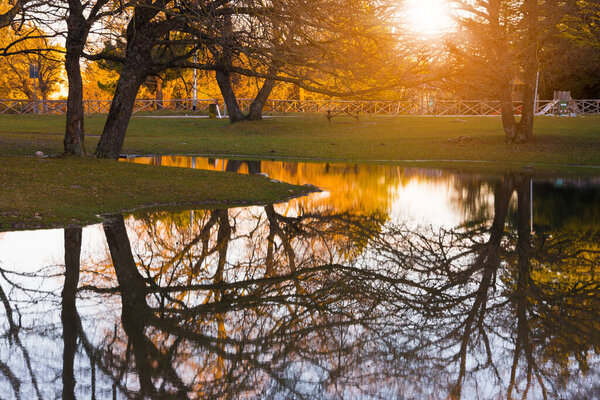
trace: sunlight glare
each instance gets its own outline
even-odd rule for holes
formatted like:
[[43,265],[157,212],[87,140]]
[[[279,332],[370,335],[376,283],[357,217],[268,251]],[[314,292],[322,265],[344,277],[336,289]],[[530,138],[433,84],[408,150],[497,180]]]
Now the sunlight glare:
[[409,30],[418,33],[429,35],[441,34],[452,30],[453,22],[450,13],[450,7],[447,0],[405,0],[401,6],[399,13],[404,26]]

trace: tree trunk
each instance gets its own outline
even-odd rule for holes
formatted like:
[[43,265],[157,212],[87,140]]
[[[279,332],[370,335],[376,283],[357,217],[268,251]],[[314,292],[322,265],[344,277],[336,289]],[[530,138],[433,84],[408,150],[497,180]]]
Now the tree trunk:
[[245,118],[240,108],[231,84],[230,73],[226,71],[218,70],[216,72],[216,79],[224,100],[227,110],[229,117],[230,122],[234,123],[235,122],[243,121]]
[[[275,85],[275,81],[271,79],[266,79],[258,94],[251,104],[248,115],[246,117],[240,108],[231,84],[231,75],[228,69],[232,64],[233,53],[229,36],[231,35],[233,23],[230,16],[224,16],[222,22],[222,48],[220,53],[215,46],[208,47],[215,58],[219,60],[221,67],[216,73],[216,79],[227,108],[229,119],[231,123],[247,120],[261,120],[263,108],[271,93]],[[269,67],[269,74],[273,71],[274,66]]]
[[65,64],[68,78],[69,88],[67,102],[67,108],[66,125],[64,141],[64,151],[65,155],[70,155],[83,156],[85,153],[84,140],[84,119],[83,96],[83,86],[79,61],[79,54],[69,54],[68,49]]
[[157,110],[161,110],[164,108],[163,99],[163,81],[157,74],[155,77],[156,97],[156,106]]
[[502,122],[504,131],[507,142],[513,142],[516,136],[517,124],[514,115],[514,111],[512,97],[512,86],[509,82],[501,88],[500,98],[501,96],[501,104]]
[[522,115],[517,127],[515,141],[517,143],[522,143],[531,141],[533,138],[534,112],[534,97],[535,88],[527,78],[528,82],[525,85],[522,108]]
[[68,83],[67,112],[64,142],[64,155],[71,155],[82,156],[85,154],[84,139],[84,119],[83,96],[83,85],[80,66],[80,58],[86,42],[89,31],[89,27],[81,10],[81,4],[78,2],[70,2],[69,15],[67,21],[68,31],[66,44],[65,68],[67,73]]
[[522,108],[522,114],[518,123],[516,120],[513,106],[511,89],[510,85],[503,89],[501,95],[501,100],[502,122],[507,142],[523,143],[533,140],[534,108],[534,94],[535,88],[530,82],[525,84]]
[[527,25],[527,29],[525,34],[528,47],[525,50],[525,54],[524,65],[526,66],[524,72],[524,90],[522,110],[522,116],[518,126],[518,130],[516,140],[519,143],[531,141],[533,138],[533,130],[535,107],[535,88],[536,76],[539,66],[537,55],[539,35],[538,29],[538,17],[539,13],[537,0],[527,0],[522,3],[524,19]]
[[507,141],[519,143],[530,142],[533,138],[533,129],[535,109],[535,85],[536,75],[539,65],[537,58],[539,34],[538,29],[538,19],[539,13],[537,0],[525,0],[522,4],[523,19],[526,25],[526,29],[523,34],[523,54],[522,65],[525,65],[523,80],[524,80],[524,89],[521,118],[517,124],[515,119],[512,101],[512,84],[508,83],[501,88],[501,95],[502,121]]
[[252,121],[258,120],[262,120],[262,115],[264,106],[270,95],[276,83],[273,79],[266,79],[263,84],[260,90],[255,98],[252,102],[250,106],[249,112],[246,118]]
[[101,158],[118,159],[123,145],[128,124],[132,114],[135,101],[138,92],[147,75],[147,70],[150,57],[150,51],[131,54],[128,50],[127,58],[118,81],[115,93],[103,131],[102,135],[95,151],[96,157]]
[[127,39],[126,60],[123,66],[102,135],[95,151],[95,155],[100,158],[118,159],[123,145],[128,124],[132,114],[136,97],[140,87],[151,72],[152,62],[152,49],[158,38],[162,36],[168,31],[158,25],[153,25],[152,21],[158,12],[159,8],[142,5],[137,5],[127,28]]
[[228,111],[230,122],[234,123],[245,120],[252,120],[250,121],[262,120],[262,114],[264,106],[276,84],[274,80],[270,79],[266,79],[257,95],[251,104],[248,115],[246,117],[240,108],[231,84],[230,75],[228,72],[220,71],[216,71],[216,78]]

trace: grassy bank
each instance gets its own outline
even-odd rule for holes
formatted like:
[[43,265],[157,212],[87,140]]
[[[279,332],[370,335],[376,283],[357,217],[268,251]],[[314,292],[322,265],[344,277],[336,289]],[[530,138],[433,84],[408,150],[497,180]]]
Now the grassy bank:
[[271,182],[263,176],[246,176],[230,173],[158,167],[91,159],[64,159],[0,156],[0,231],[30,228],[45,228],[100,221],[98,215],[148,206],[170,204],[240,204],[273,202],[304,193],[306,189],[301,187]]
[[[555,166],[583,165],[600,166],[600,116],[571,118],[537,117],[535,125],[535,139],[532,143],[517,145],[505,143],[499,117],[363,117],[358,124],[350,118],[339,117],[329,125],[324,116],[304,117],[274,118],[265,120],[231,125],[225,120],[133,117],[124,146],[124,152],[140,154],[191,154],[244,155],[273,158],[340,160],[364,162],[385,160],[392,162],[407,160],[424,160],[434,162],[442,160],[490,161],[515,165],[537,165],[541,168]],[[31,154],[37,150],[53,153],[61,153],[64,117],[60,116],[3,116],[0,128],[0,142],[3,154]],[[89,135],[100,135],[104,121],[103,115],[86,118],[86,129]],[[90,136],[86,139],[88,150],[92,152],[99,138]],[[467,136],[466,141],[453,141],[458,136]]]

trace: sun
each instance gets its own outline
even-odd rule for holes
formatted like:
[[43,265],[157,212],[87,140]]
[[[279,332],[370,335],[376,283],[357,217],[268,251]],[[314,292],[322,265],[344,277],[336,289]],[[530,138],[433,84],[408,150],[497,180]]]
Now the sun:
[[403,0],[399,10],[399,17],[404,27],[412,32],[427,35],[438,35],[452,30],[454,23],[451,17],[450,6],[447,0]]

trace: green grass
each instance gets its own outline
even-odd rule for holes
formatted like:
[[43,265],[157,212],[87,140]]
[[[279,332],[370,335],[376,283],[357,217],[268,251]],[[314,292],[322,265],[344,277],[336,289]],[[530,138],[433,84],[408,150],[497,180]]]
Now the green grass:
[[305,193],[306,188],[280,183],[274,183],[261,176],[246,176],[232,173],[203,171],[177,168],[157,167],[95,159],[12,157],[0,156],[0,188],[0,231],[30,228],[44,228],[83,224],[100,220],[99,215],[152,206],[174,204],[200,205],[266,203],[278,201]]
[[[131,120],[123,151],[134,154],[208,154],[224,156],[238,155],[268,158],[316,159],[333,161],[340,160],[356,162],[421,160],[436,162],[443,160],[486,161],[511,165],[535,165],[541,168],[576,165],[600,166],[600,116],[571,118],[537,117],[535,124],[535,140],[531,143],[519,145],[505,143],[499,118],[491,117],[363,117],[358,125],[351,118],[338,117],[329,125],[323,115],[291,118],[277,118],[231,125],[225,120],[158,118],[135,117]],[[32,154],[37,150],[59,154],[62,150],[63,116],[28,116],[3,116],[0,128],[0,142],[3,154]],[[86,118],[86,130],[88,134],[100,135],[104,121],[102,115]],[[86,148],[93,153],[98,137],[88,137]],[[447,139],[467,135],[472,139],[464,143],[451,142]]]

